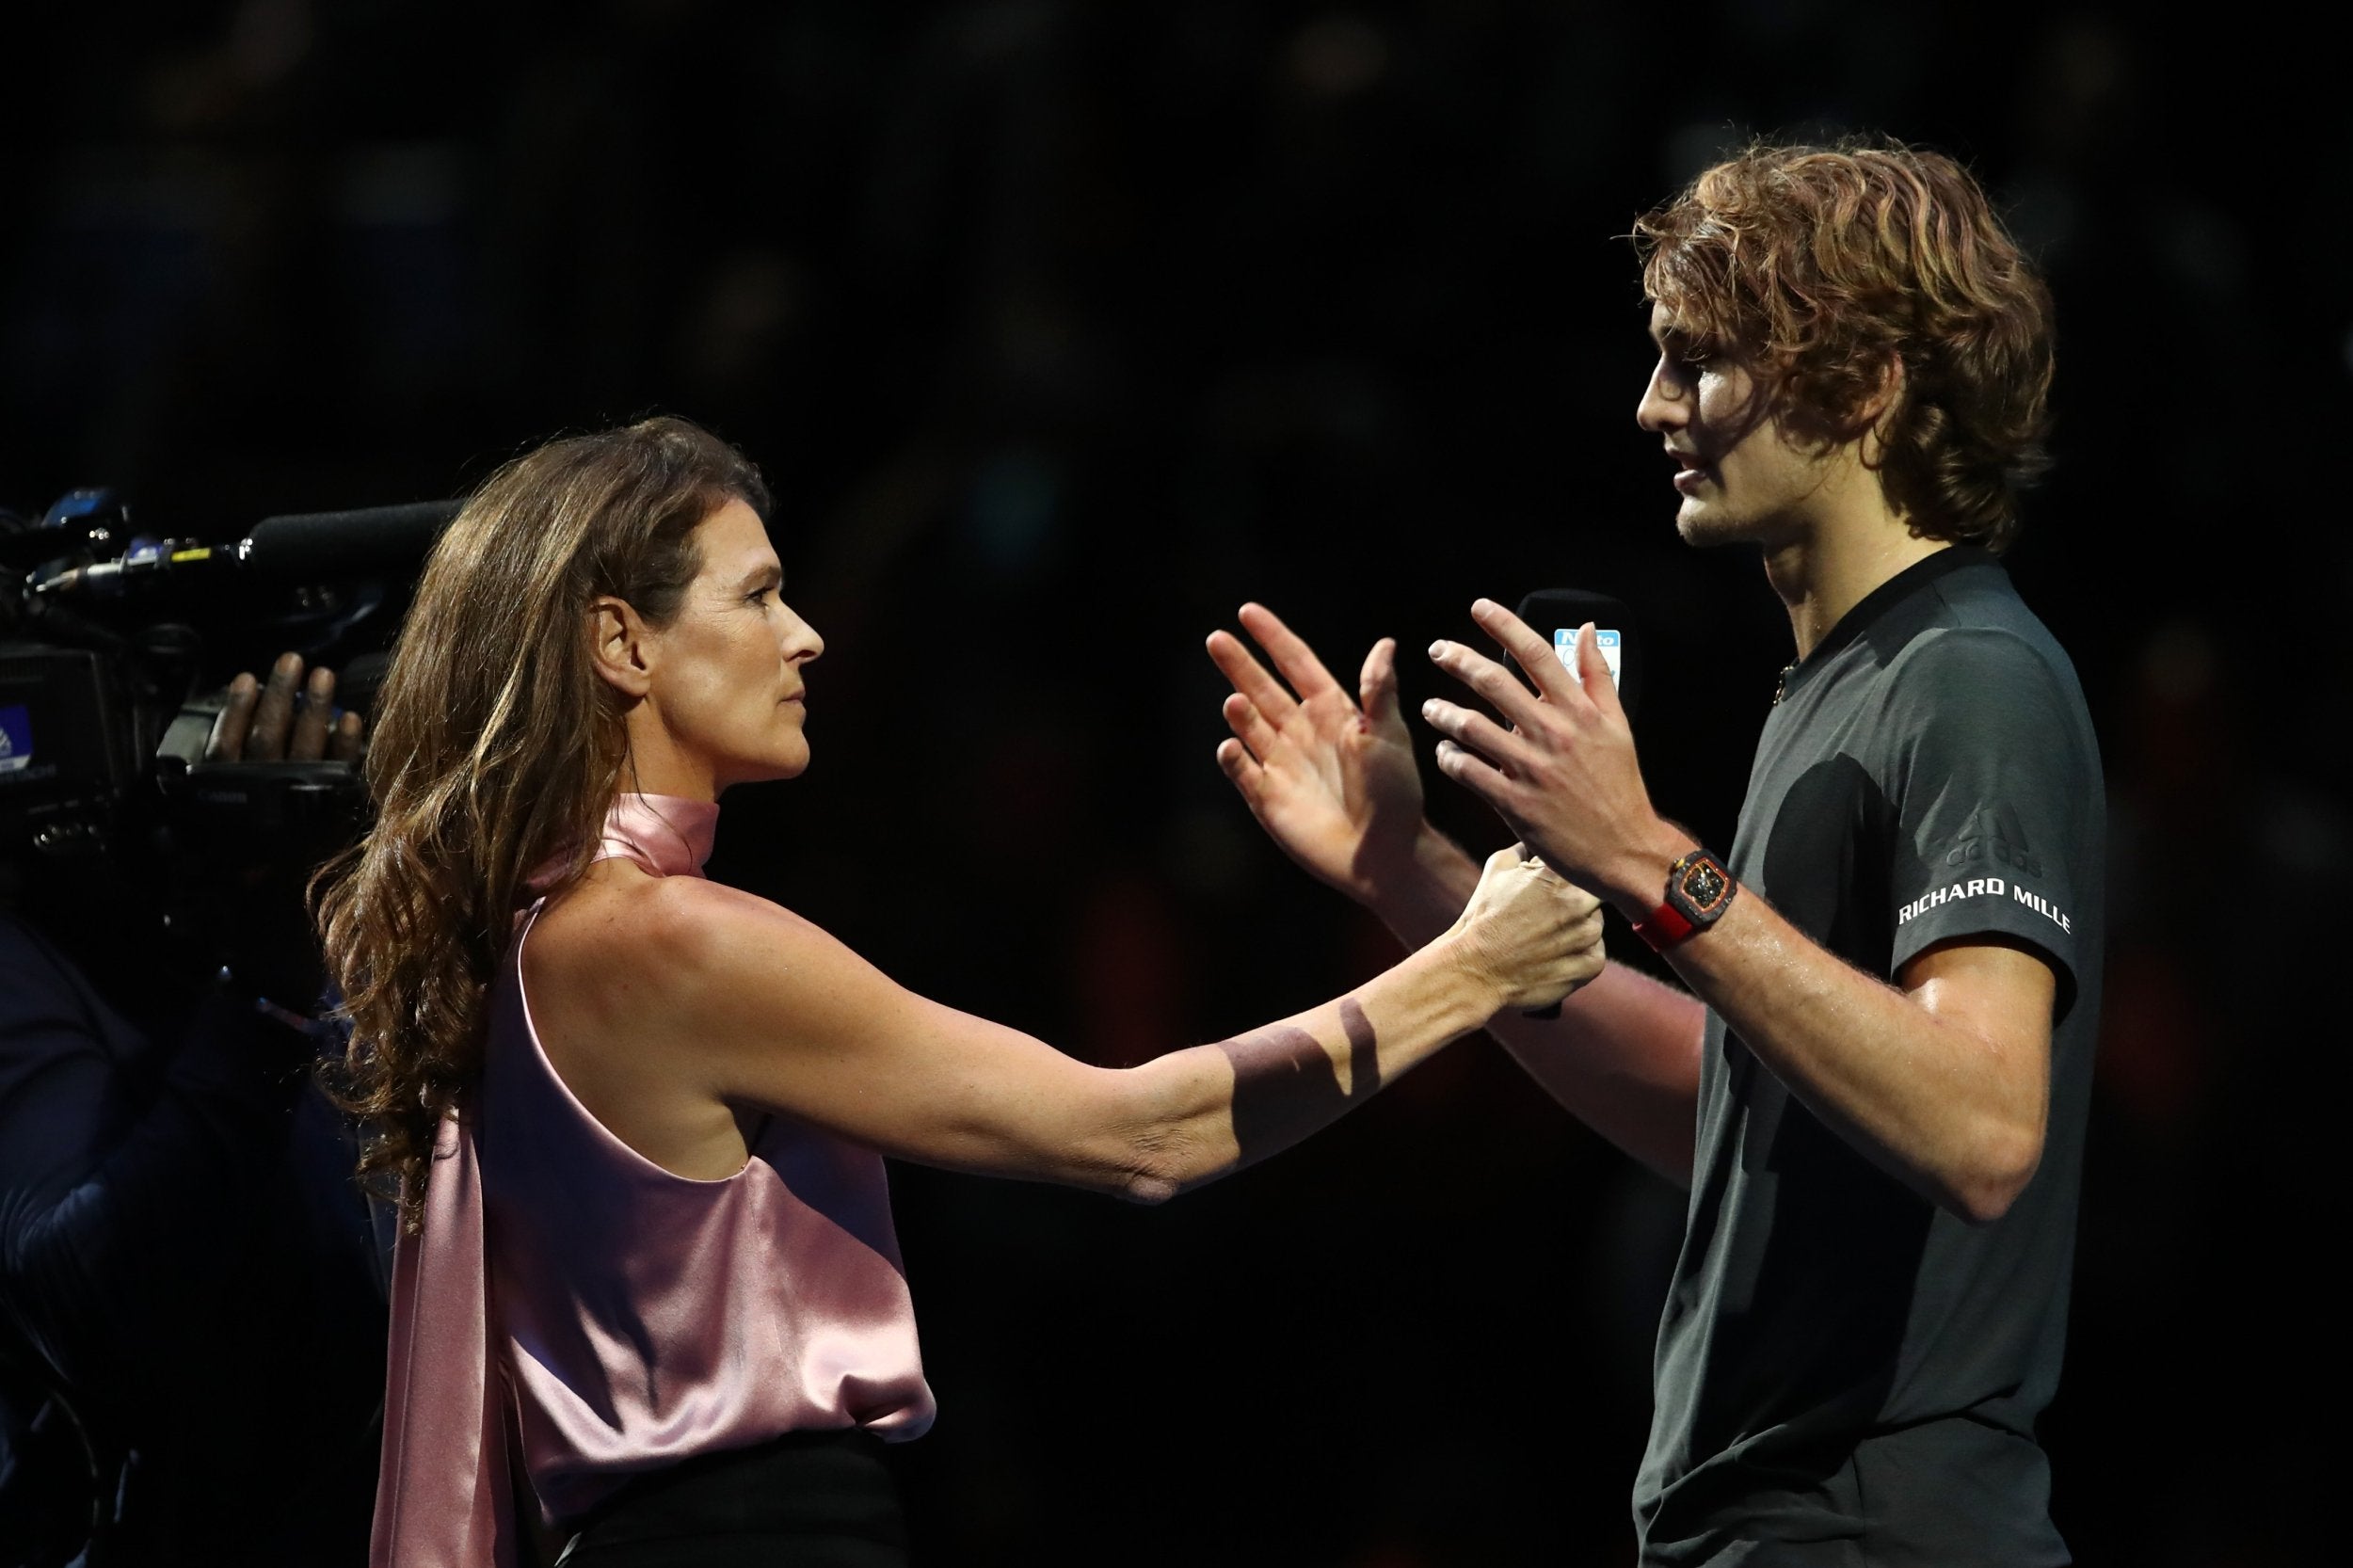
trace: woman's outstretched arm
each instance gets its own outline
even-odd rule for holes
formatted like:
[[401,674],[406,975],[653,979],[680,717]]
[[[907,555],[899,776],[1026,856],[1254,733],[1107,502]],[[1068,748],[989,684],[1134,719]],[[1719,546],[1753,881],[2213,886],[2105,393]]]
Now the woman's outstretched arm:
[[700,880],[672,877],[648,892],[656,910],[629,969],[657,978],[630,1009],[662,1023],[660,1048],[719,1101],[780,1110],[901,1158],[980,1174],[1048,1180],[1155,1203],[1298,1142],[1503,1008],[1542,1006],[1601,970],[1598,907],[1590,896],[1508,851],[1494,856],[1471,900],[1451,928],[1395,967],[1337,999],[1240,1037],[1173,1052],[1129,1070],[1090,1067],[1021,1032],[910,993],[814,925],[767,902]]

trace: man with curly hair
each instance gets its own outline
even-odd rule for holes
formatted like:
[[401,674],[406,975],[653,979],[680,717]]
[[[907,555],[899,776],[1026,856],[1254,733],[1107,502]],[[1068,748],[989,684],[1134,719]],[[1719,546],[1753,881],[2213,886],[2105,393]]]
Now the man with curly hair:
[[[1942,155],[1876,142],[1827,149],[1758,146],[1714,168],[1637,228],[1658,357],[1637,415],[1676,465],[1677,528],[1690,543],[1756,546],[1797,646],[1766,717],[1736,839],[1721,861],[1654,809],[1592,627],[1564,668],[1550,641],[1486,600],[1473,613],[1527,676],[1450,642],[1431,652],[1502,716],[1432,700],[1440,769],[1498,808],[1534,851],[1621,908],[1689,992],[1614,965],[1549,1020],[1506,1017],[1490,1027],[1571,1111],[1691,1193],[1687,1232],[1657,1344],[1655,1424],[1634,1497],[1645,1564],[2064,1564],[2035,1421],[2055,1391],[2061,1355],[2100,988],[2104,795],[2096,744],[2073,666],[1995,559],[2016,532],[2016,491],[2040,469],[2051,361],[2048,296],[1967,172]],[[1266,610],[1242,615],[1290,685],[1288,691],[1227,633],[1210,650],[1236,686],[1220,759],[1262,823],[1293,856],[1417,941],[1462,906],[1477,866],[1424,819],[1387,640],[1373,648],[1354,697]]]

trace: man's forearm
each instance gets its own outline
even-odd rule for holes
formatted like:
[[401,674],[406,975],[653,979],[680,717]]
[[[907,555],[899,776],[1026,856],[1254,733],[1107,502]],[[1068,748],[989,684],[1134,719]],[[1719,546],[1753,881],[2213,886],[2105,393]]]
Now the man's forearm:
[[[2029,1029],[1992,1029],[1927,984],[1910,993],[1854,968],[1800,931],[1757,894],[1735,897],[1716,924],[1668,950],[1678,975],[1725,1019],[1731,1031],[1817,1116],[1881,1166],[1945,1209],[1976,1224],[1999,1217],[2030,1175],[2041,1152],[2048,1078],[2047,986],[2035,999],[2045,1026],[2037,1045]],[[1629,868],[1608,892],[1624,911],[1643,907],[1641,872]],[[1666,866],[1689,841],[1664,824],[1657,851],[1641,858]],[[2032,958],[2004,953],[2031,968]]]
[[[1694,999],[1614,962],[1599,976],[1562,1003],[1558,1019],[1535,1019],[1508,1010],[1488,1020],[1487,1028],[1545,1091],[1594,1130],[1679,1187],[1689,1187],[1693,1158],[1699,1055],[1705,1011]],[[1449,927],[1477,886],[1479,867],[1466,852],[1425,823],[1408,862],[1383,879],[1370,906],[1408,948],[1418,948]]]

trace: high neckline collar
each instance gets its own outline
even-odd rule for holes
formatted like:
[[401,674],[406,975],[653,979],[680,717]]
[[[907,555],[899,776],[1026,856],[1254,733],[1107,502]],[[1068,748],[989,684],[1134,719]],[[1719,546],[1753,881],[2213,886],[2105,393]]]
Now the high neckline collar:
[[712,850],[720,807],[714,802],[670,795],[622,792],[616,796],[603,822],[597,858],[630,858],[653,875],[699,875]]

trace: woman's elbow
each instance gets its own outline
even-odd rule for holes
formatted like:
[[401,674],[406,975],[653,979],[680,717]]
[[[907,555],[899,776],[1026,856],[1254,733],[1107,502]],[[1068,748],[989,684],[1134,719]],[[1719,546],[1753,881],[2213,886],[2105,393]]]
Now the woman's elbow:
[[1123,1173],[1112,1189],[1113,1195],[1127,1202],[1146,1207],[1156,1207],[1177,1195],[1185,1188],[1178,1179],[1160,1172],[1139,1169]]
[[1201,1138],[1183,1125],[1153,1122],[1125,1137],[1111,1160],[1112,1194],[1128,1202],[1156,1207],[1232,1169],[1233,1160],[1216,1159]]
[[1117,1099],[1101,1118],[1089,1160],[1101,1185],[1117,1198],[1154,1207],[1231,1171],[1240,1160],[1230,1132],[1230,1115],[1223,1112],[1226,1097],[1205,1092],[1194,1064],[1181,1060],[1194,1053],[1178,1053],[1112,1076],[1111,1083]]

